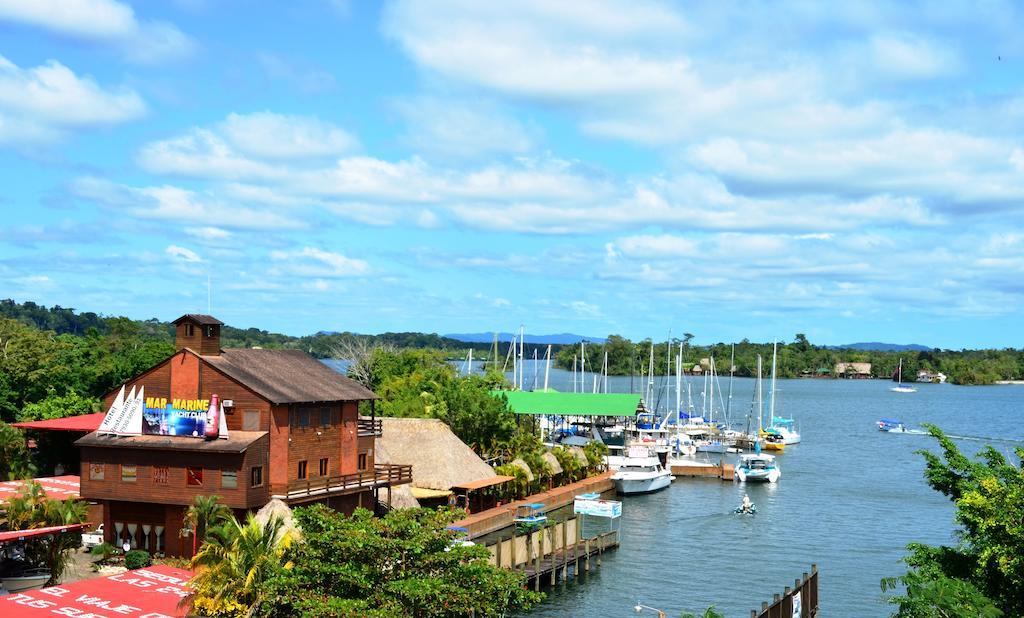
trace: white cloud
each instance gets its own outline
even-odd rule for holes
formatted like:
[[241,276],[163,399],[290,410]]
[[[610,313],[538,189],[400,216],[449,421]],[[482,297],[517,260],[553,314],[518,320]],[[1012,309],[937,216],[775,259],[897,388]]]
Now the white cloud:
[[145,105],[138,93],[126,88],[106,90],[89,77],[79,77],[67,67],[52,60],[43,65],[29,69],[20,68],[0,55],[0,143],[23,144],[34,144],[51,142],[61,137],[69,130],[121,123],[137,119],[145,113]]
[[458,158],[468,158],[487,154],[504,153],[520,154],[532,150],[537,139],[538,129],[529,129],[513,117],[502,112],[493,105],[477,102],[469,102],[428,97],[420,97],[397,102],[396,106],[409,125],[409,142],[420,151]]
[[960,60],[954,50],[912,33],[886,33],[872,37],[869,44],[874,64],[873,69],[891,77],[905,79],[931,79],[950,74],[960,69]]
[[339,277],[362,276],[368,274],[370,270],[369,265],[365,260],[350,258],[342,254],[323,250],[312,247],[305,247],[299,250],[271,252],[270,257],[274,260],[285,264],[289,271],[302,276],[329,277]]
[[194,41],[172,24],[158,21],[138,21],[131,6],[114,0],[33,0],[29,2],[18,0],[0,0],[0,19],[30,25],[75,38],[110,43],[122,50],[129,59],[142,63],[158,62],[166,59],[182,57],[192,52],[195,46]]
[[165,248],[165,253],[173,259],[181,262],[190,263],[198,263],[203,261],[198,254],[189,249],[175,245],[170,245]]
[[220,228],[206,226],[208,227],[188,227],[184,230],[186,234],[202,240],[209,241],[226,240],[232,236],[231,232]]
[[313,117],[277,114],[269,112],[259,112],[248,114],[231,113],[220,127],[221,133],[241,152],[252,156],[275,159],[318,157],[336,155],[354,149],[357,145],[355,138],[341,128]]

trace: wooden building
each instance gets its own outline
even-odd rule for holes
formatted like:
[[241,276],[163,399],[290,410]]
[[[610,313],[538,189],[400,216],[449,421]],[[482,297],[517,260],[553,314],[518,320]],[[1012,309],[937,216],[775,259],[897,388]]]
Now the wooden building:
[[[199,437],[175,435],[115,435],[92,433],[75,442],[81,449],[81,497],[104,503],[106,539],[120,545],[127,539],[132,545],[172,555],[191,554],[192,540],[182,533],[183,514],[196,495],[217,495],[239,515],[258,509],[275,497],[293,505],[322,502],[346,514],[358,506],[375,509],[380,489],[411,482],[411,467],[374,463],[375,439],[382,434],[380,419],[359,416],[359,402],[374,402],[376,394],[298,350],[220,349],[221,322],[208,315],[186,315],[176,320],[176,353],[124,384],[127,389],[144,387],[146,398],[171,402],[206,402],[216,395],[223,405],[229,439],[205,440]],[[109,408],[121,387],[104,397]]]

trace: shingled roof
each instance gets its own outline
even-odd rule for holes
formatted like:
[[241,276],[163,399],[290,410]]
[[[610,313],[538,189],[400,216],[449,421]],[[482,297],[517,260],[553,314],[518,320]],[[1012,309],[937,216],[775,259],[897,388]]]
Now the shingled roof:
[[224,323],[211,315],[201,314],[185,314],[171,323],[176,325],[184,321],[189,320],[203,326],[210,325],[223,325]]
[[207,355],[200,357],[212,366],[275,404],[315,402],[372,400],[378,398],[374,393],[357,382],[340,374],[301,350],[227,349],[217,356]]

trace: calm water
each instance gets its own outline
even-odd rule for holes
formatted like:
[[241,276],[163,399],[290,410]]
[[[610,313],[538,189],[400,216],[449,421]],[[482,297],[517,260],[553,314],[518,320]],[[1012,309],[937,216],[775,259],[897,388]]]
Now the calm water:
[[[872,424],[880,417],[896,417],[909,424],[932,421],[952,435],[1024,439],[1019,415],[1024,406],[1024,386],[964,387],[924,384],[913,394],[891,393],[888,381],[779,380],[778,414],[797,418],[804,441],[778,458],[783,476],[778,484],[744,486],[728,482],[680,479],[660,494],[624,498],[621,548],[607,555],[601,569],[585,578],[554,589],[530,616],[631,616],[637,600],[674,616],[685,610],[696,612],[713,603],[730,618],[743,617],[818,563],[822,615],[857,618],[890,615],[880,591],[879,579],[902,573],[901,557],[908,542],[945,543],[953,541],[952,504],[923,484],[923,461],[914,449],[935,447],[928,436],[883,434]],[[738,379],[734,382],[733,417],[747,413],[755,381]],[[746,490],[759,510],[754,518],[731,514]],[[572,372],[552,370],[550,387],[571,392]],[[611,378],[609,392],[629,392],[630,378]],[[976,440],[958,440],[962,448],[971,453],[984,443]],[[532,387],[533,369],[527,363],[525,387]],[[991,442],[1010,454],[1011,443]],[[703,383],[693,381],[695,394]]]

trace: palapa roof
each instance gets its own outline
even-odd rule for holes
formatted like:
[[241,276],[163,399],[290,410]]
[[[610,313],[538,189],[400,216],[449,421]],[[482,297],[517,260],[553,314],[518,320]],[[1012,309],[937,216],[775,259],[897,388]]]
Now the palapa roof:
[[548,451],[542,454],[542,459],[548,464],[551,474],[554,475],[560,474],[563,470],[560,464],[557,459],[552,452]]
[[255,519],[261,523],[264,527],[272,517],[276,516],[282,520],[282,526],[279,532],[279,536],[290,534],[300,537],[301,533],[294,519],[291,508],[282,500],[274,498],[265,505],[255,514]]
[[527,477],[527,481],[532,482],[535,478],[533,472],[528,465],[522,458],[517,458],[511,461],[509,465],[515,466],[520,468],[525,471]]
[[301,350],[227,349],[216,355],[205,355],[200,357],[212,366],[275,404],[319,402],[372,400],[378,398],[373,392],[354,380],[344,376]]
[[496,472],[488,465],[468,446],[457,437],[445,423],[437,419],[405,418],[382,418],[382,435],[376,439],[375,462],[380,463],[412,465],[413,486],[429,489],[448,490],[453,486],[494,477]]

